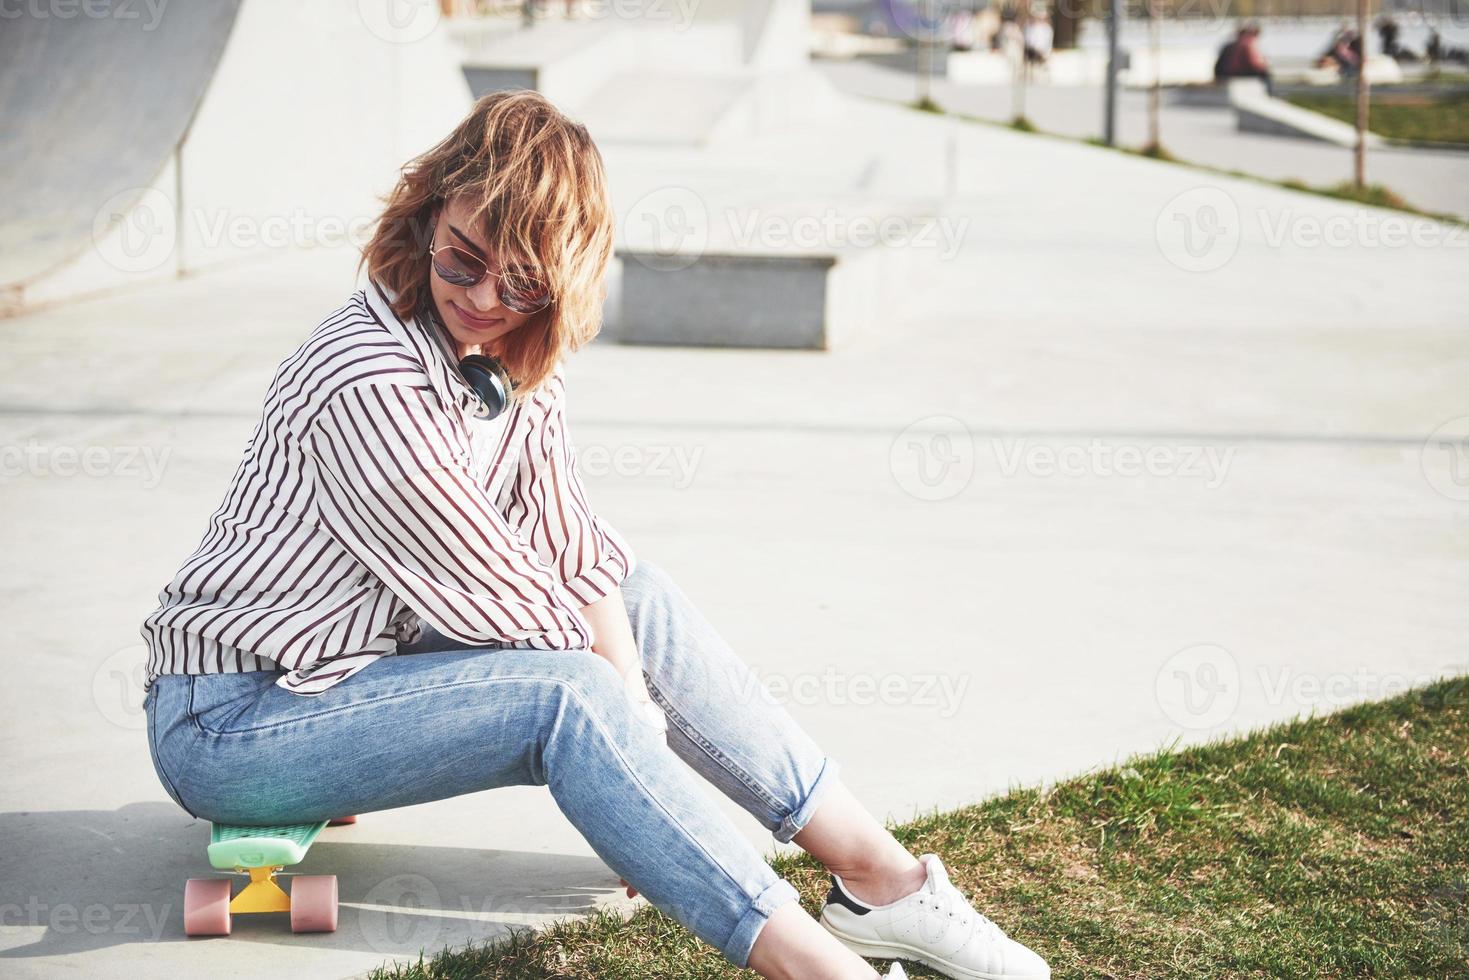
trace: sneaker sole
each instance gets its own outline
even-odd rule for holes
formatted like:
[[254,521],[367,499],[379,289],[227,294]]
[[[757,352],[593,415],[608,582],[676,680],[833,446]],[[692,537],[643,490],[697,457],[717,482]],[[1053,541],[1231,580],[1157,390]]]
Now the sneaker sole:
[[1037,974],[1027,977],[1016,975],[986,973],[969,970],[905,944],[876,941],[854,937],[833,926],[824,914],[817,920],[830,933],[854,952],[864,956],[886,959],[908,959],[917,961],[959,980],[1042,980]]

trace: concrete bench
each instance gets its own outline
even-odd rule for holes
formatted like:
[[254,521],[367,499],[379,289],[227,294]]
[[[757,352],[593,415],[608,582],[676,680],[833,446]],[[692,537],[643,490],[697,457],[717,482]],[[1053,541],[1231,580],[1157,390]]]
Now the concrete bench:
[[688,257],[650,251],[620,250],[621,270],[620,300],[613,335],[621,343],[766,348],[829,349],[845,339],[869,330],[882,303],[882,272],[895,257],[885,248],[779,254],[742,251],[705,252],[686,265]]

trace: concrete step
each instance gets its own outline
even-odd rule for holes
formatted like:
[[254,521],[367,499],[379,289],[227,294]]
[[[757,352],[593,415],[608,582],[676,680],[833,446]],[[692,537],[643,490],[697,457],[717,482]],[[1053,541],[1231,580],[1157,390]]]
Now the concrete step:
[[[1235,110],[1238,131],[1285,136],[1326,142],[1343,147],[1354,147],[1358,142],[1355,127],[1342,121],[1266,95],[1262,84],[1253,80],[1233,80],[1229,88],[1230,101]],[[1384,144],[1380,136],[1369,132],[1365,135],[1367,147],[1378,147]]]
[[602,82],[586,99],[570,107],[599,142],[700,145],[716,141],[722,128],[741,124],[738,115],[749,110],[749,85],[743,74],[716,75],[651,70],[647,71],[623,71]]
[[843,114],[841,94],[825,76],[809,67],[777,71],[748,69],[723,73],[660,70],[633,70],[617,73],[568,109],[589,128],[599,141],[670,146],[674,145],[735,148],[759,136],[802,127],[827,126]]
[[475,97],[504,88],[533,88],[568,110],[594,96],[611,78],[623,72],[654,64],[665,70],[718,74],[739,69],[741,62],[739,30],[737,24],[700,22],[682,25],[672,20],[616,21],[601,18],[590,20],[541,22],[527,30],[516,23],[487,18],[453,23],[452,32],[463,54],[464,71]]

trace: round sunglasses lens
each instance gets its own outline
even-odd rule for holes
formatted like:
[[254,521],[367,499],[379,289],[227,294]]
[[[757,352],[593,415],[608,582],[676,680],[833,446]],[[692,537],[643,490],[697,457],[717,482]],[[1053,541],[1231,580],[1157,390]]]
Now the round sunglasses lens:
[[467,287],[472,286],[483,280],[488,270],[477,258],[453,246],[445,246],[435,252],[434,265],[439,274],[447,281],[455,285]]
[[499,296],[506,306],[519,313],[534,313],[545,307],[549,301],[549,293],[543,282],[529,275],[513,270],[503,275]]
[[473,286],[477,280],[473,277],[457,271],[436,259],[432,263],[439,276],[447,282],[455,286],[466,287]]
[[549,302],[549,296],[543,293],[539,295],[526,296],[503,290],[500,295],[501,301],[509,308],[518,313],[532,313],[537,312],[544,308]]

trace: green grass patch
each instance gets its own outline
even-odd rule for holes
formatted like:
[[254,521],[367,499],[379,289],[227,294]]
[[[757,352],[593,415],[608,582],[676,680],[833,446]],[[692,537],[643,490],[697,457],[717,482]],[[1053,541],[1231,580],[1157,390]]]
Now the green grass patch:
[[[1042,138],[1081,144],[1152,159],[1205,173],[1218,174],[1249,181],[1265,186],[1273,186],[1340,199],[1374,204],[1426,218],[1462,226],[1469,224],[1458,215],[1431,211],[1413,206],[1399,195],[1382,185],[1371,185],[1359,190],[1350,181],[1322,188],[1310,185],[1298,179],[1274,180],[1240,170],[1216,167],[1180,158],[1161,146],[1136,148],[1119,145],[1110,146],[1099,136],[1075,137],[1042,131],[1027,119],[1023,125],[1001,122],[969,114],[955,112],[947,114],[964,121],[994,127],[1019,130]],[[1369,152],[1368,163],[1370,168],[1372,157]]]
[[1316,193],[1348,201],[1382,207],[1403,210],[1412,210],[1411,206],[1400,196],[1384,185],[1370,184],[1360,187],[1351,181],[1344,181],[1332,186],[1320,188],[1310,186],[1297,179],[1282,180],[1282,186],[1292,189]]
[[[1057,978],[1464,977],[1469,958],[1469,676],[1421,687],[1390,700],[1272,726],[1232,740],[1152,753],[1045,788],[1019,789],[987,802],[891,827],[910,852],[936,851],[977,908],[1048,959]],[[751,978],[653,907],[644,905],[626,919],[604,910],[585,920],[564,920],[541,932],[521,929],[507,939],[372,973],[372,980],[436,978]],[[828,881],[817,862],[803,854],[772,859],[772,866],[798,888],[806,909],[816,915]],[[937,975],[915,966],[913,976]]]
[[1159,143],[1150,143],[1137,150],[1139,154],[1146,157],[1167,162],[1177,162],[1177,158],[1163,146]]
[[[1369,129],[1386,138],[1416,141],[1469,145],[1469,92],[1421,93],[1395,92],[1390,88],[1369,89]],[[1356,99],[1351,95],[1302,93],[1289,95],[1288,102],[1352,124],[1356,121]]]

